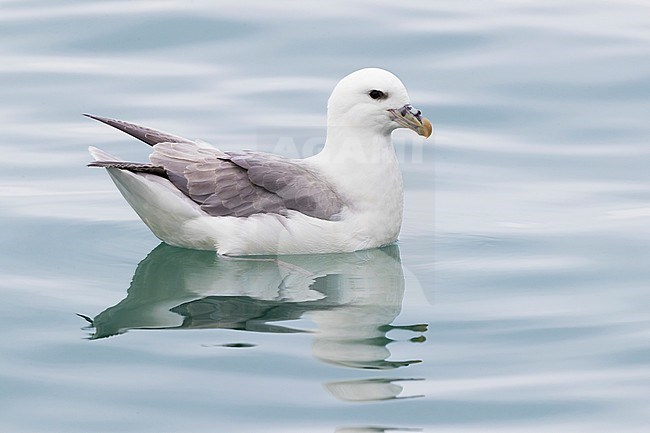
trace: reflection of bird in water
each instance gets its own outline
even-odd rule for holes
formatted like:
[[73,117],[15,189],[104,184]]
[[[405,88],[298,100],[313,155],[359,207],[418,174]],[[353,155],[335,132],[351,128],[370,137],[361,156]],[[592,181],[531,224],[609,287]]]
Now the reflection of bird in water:
[[[387,345],[392,341],[385,334],[397,326],[390,325],[400,312],[404,289],[404,277],[397,246],[343,254],[301,255],[260,258],[221,258],[210,252],[180,249],[160,244],[138,266],[125,299],[90,319],[95,332],[90,338],[97,339],[122,333],[132,329],[217,328],[273,333],[306,332],[280,324],[307,315],[316,325],[313,342],[313,354],[323,361],[356,368],[387,369],[405,366],[417,361],[390,361]],[[420,333],[426,331],[426,325],[398,327]]]
[[418,428],[399,428],[391,427],[369,426],[359,426],[355,427],[341,427],[336,429],[335,433],[389,433],[412,432],[421,432],[422,430]]
[[371,379],[353,380],[327,383],[325,386],[331,393],[341,400],[356,402],[362,402],[372,400],[386,400],[412,398],[422,397],[422,395],[418,395],[400,396],[403,390],[403,386],[399,383],[404,382],[422,380],[414,378],[399,379],[391,378],[375,378]]

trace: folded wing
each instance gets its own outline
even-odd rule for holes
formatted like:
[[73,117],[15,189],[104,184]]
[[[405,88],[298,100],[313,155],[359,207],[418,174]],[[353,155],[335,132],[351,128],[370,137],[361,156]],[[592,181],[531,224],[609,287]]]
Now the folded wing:
[[139,173],[155,174],[169,179],[173,185],[195,202],[208,214],[214,216],[245,217],[260,213],[271,213],[285,215],[291,210],[297,211],[309,216],[326,220],[338,220],[345,205],[344,201],[329,182],[300,160],[294,160],[259,152],[224,152],[217,149],[201,146],[190,140],[123,121],[87,115],[131,135],[152,146],[154,151],[150,156],[151,164],[128,163],[121,161],[96,161],[92,166],[112,167]]
[[215,149],[203,148],[191,143],[160,143],[154,146],[154,152],[150,157],[151,163],[164,168],[170,181],[211,215],[244,217],[259,213],[274,213],[284,215],[291,209],[313,217],[328,220],[336,220],[343,208],[343,201],[328,182],[298,161],[258,152],[223,152]]

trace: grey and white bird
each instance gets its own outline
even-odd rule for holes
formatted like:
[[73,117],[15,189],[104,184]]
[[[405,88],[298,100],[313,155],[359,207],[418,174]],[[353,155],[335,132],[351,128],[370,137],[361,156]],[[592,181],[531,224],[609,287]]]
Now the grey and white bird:
[[432,132],[431,123],[412,107],[405,87],[395,75],[382,69],[366,68],[344,77],[335,87],[328,101],[326,141],[322,152],[304,159],[292,159],[266,153],[249,151],[223,151],[205,144],[123,121],[87,115],[135,137],[153,147],[149,163],[126,162],[92,146],[89,150],[94,159],[90,166],[105,167],[123,196],[154,234],[167,244],[194,249],[213,250],[225,255],[294,254],[348,252],[383,246],[396,241],[400,231],[403,213],[403,185],[397,157],[391,139],[391,132],[398,128],[408,128],[427,138]]

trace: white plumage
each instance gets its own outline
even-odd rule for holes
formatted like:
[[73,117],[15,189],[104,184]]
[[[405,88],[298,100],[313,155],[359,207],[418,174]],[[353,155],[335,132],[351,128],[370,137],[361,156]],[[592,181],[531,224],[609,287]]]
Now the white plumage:
[[407,92],[400,80],[388,71],[371,68],[355,72],[340,80],[328,101],[327,139],[323,150],[317,155],[304,159],[284,159],[260,153],[225,153],[185,139],[124,122],[91,116],[131,134],[153,146],[151,164],[125,163],[97,148],[89,148],[96,165],[105,167],[127,201],[157,237],[171,245],[194,249],[215,250],[224,255],[289,254],[347,252],[387,245],[396,241],[401,227],[403,194],[401,173],[391,139],[391,132],[398,127],[407,127],[427,137],[431,134],[431,123],[410,106]]

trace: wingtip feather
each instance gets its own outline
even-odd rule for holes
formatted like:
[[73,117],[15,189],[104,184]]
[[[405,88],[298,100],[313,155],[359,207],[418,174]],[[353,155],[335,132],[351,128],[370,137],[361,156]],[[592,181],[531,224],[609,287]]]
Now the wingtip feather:
[[181,143],[190,143],[194,144],[194,142],[185,138],[139,125],[128,122],[122,120],[103,117],[85,113],[83,115],[94,120],[96,120],[117,129],[138,139],[151,146],[164,142]]
[[91,119],[101,121],[108,120],[108,119],[95,115],[87,113],[82,113],[82,115]]

